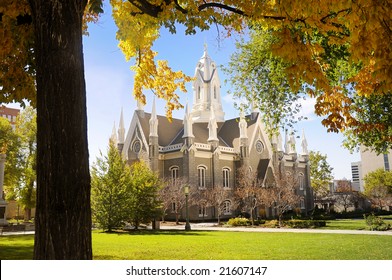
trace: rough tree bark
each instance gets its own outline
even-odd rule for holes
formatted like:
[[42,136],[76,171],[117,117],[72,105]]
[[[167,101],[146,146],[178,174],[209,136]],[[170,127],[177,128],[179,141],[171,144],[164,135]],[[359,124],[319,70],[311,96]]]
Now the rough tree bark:
[[84,66],[82,46],[82,19],[87,0],[29,0],[35,31],[35,51],[37,71],[37,210],[35,223],[36,228],[34,254],[34,259],[92,259],[91,233],[90,182],[87,137],[86,94],[84,74]]

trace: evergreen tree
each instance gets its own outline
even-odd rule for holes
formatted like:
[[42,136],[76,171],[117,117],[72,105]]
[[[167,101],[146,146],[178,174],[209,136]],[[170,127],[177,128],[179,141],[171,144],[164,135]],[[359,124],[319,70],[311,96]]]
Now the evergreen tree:
[[131,183],[130,169],[119,153],[114,143],[110,140],[107,156],[99,158],[92,168],[92,211],[93,221],[97,223],[99,227],[110,232],[114,229],[121,227],[130,215],[130,209],[129,204],[131,200],[131,194],[129,190]]
[[142,223],[149,223],[161,215],[161,202],[159,199],[159,189],[161,188],[161,184],[157,175],[149,169],[149,168],[144,162],[135,162],[131,167],[131,182],[130,186],[131,200],[128,206],[131,212],[130,219],[131,223],[137,228]]

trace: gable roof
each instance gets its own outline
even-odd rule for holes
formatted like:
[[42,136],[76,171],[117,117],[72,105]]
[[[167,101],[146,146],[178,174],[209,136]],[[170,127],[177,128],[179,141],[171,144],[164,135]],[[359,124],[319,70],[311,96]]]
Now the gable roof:
[[[183,143],[183,138],[184,131],[183,124],[183,120],[173,118],[171,123],[165,116],[157,115],[158,121],[158,142],[160,146],[165,146]],[[226,121],[218,123],[218,133],[219,145],[225,147],[238,148],[239,144],[239,128],[238,126],[239,118],[235,118]],[[193,123],[193,134],[195,137],[194,141],[198,143],[208,143],[209,134],[208,123]],[[135,111],[137,115],[145,137],[148,139],[150,131],[149,121],[151,117],[151,113],[147,113],[143,111]],[[246,116],[248,131],[248,137],[252,136],[256,126],[257,118],[257,114]]]
[[[165,116],[157,115],[158,121],[158,144],[161,146],[166,146],[170,145],[173,140],[183,129],[182,120],[176,119],[173,118],[171,124]],[[150,128],[149,121],[151,117],[151,113],[147,113],[143,111],[135,111],[137,115],[144,134],[147,140],[150,133]]]

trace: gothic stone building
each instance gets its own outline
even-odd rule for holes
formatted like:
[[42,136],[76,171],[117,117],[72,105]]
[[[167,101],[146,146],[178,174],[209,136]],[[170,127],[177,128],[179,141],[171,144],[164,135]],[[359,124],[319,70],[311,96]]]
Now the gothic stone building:
[[[151,113],[146,113],[140,105],[135,111],[125,138],[124,120],[121,114],[117,137],[115,127],[112,136],[118,143],[119,149],[123,156],[130,164],[135,161],[142,160],[149,162],[150,168],[155,171],[163,178],[185,178],[190,187],[200,189],[206,188],[221,187],[236,189],[236,171],[242,166],[247,166],[252,170],[257,170],[258,178],[266,182],[269,178],[273,178],[274,166],[279,166],[286,172],[295,172],[299,179],[298,194],[302,197],[300,205],[301,211],[307,212],[313,208],[313,199],[310,184],[307,145],[304,135],[302,137],[302,153],[296,154],[294,135],[286,136],[285,148],[282,147],[282,141],[280,136],[271,141],[267,135],[260,117],[260,113],[256,111],[246,116],[242,114],[237,118],[225,120],[221,102],[220,83],[217,65],[212,61],[206,50],[197,64],[195,71],[195,79],[193,83],[193,105],[191,110],[186,106],[185,114],[183,119],[173,119],[171,123],[163,116],[157,115],[154,101]],[[214,209],[192,206],[190,210],[190,220],[211,220],[217,218]],[[222,219],[238,215],[237,209],[233,209],[229,198],[225,203],[225,208]],[[272,209],[267,209],[267,214],[274,215]],[[169,212],[167,219],[174,218]]]

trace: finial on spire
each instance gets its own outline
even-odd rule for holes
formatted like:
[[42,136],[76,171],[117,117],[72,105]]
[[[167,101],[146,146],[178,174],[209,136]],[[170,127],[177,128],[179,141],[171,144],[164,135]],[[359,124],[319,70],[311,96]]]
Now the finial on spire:
[[241,106],[240,113],[239,130],[240,128],[240,138],[248,138],[247,133],[247,123],[245,119],[245,114],[243,106]]
[[282,136],[279,130],[277,138],[277,150],[278,152],[282,152],[283,151],[282,144],[283,140],[282,142]]
[[121,108],[121,112],[119,125],[118,134],[118,142],[121,144],[125,143],[124,142],[125,134],[125,130],[123,116],[123,108]]
[[151,117],[149,121],[150,127],[150,135],[148,136],[158,137],[158,121],[156,111],[155,100],[155,96],[153,100],[153,101]]
[[291,154],[296,153],[296,143],[293,129],[290,134],[289,147],[289,152],[287,153]]
[[115,122],[114,122],[112,130],[112,135],[111,133],[110,141],[113,142],[114,145],[117,145],[117,140],[116,127]]
[[210,118],[208,126],[209,130],[209,136],[208,141],[218,141],[217,134],[217,124],[215,115],[214,110],[214,106],[213,108],[212,104],[210,109],[211,113]]
[[190,115],[188,107],[188,103],[186,103],[185,113],[183,122],[184,126],[184,131],[183,138],[190,137],[194,137],[193,132],[193,128],[192,124],[193,124],[191,115]]
[[308,155],[309,154],[308,149],[308,145],[305,135],[304,128],[302,132],[302,137],[301,141],[302,153],[300,154],[304,155]]

